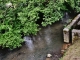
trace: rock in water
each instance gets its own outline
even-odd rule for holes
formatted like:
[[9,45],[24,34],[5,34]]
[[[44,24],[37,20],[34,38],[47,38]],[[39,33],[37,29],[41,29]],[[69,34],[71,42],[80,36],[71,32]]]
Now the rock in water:
[[53,54],[47,54],[46,59],[47,60],[52,60],[52,57],[51,59],[52,55]]

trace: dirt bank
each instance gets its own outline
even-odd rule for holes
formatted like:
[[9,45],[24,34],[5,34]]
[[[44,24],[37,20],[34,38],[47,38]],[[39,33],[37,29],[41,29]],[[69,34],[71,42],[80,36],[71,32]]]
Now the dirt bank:
[[68,48],[68,49],[64,55],[61,59],[62,60],[80,60],[80,39],[78,40]]

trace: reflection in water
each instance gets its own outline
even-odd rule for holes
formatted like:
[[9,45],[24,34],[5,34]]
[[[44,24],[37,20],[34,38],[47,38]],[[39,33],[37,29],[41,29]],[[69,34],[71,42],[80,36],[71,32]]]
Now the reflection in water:
[[67,12],[63,15],[65,16],[62,18],[62,23],[64,24],[68,24],[69,22],[70,17],[68,13]]
[[47,34],[47,36],[45,36],[45,38],[47,45],[50,45],[51,41],[51,36],[50,38]]
[[25,35],[24,39],[26,46],[30,49],[28,50],[33,50],[34,49],[33,40],[30,38],[32,37],[26,36]]
[[51,41],[51,35],[50,37],[51,33],[51,30],[50,25],[46,28],[48,29],[44,31],[44,36],[45,34],[44,40],[46,40],[46,44],[49,45],[50,45]]
[[[27,36],[24,37],[25,44],[19,49],[16,51],[11,52],[7,52],[7,54],[5,56],[3,55],[0,56],[1,59],[0,60],[46,60],[44,59],[47,53],[53,52],[56,53],[54,52],[59,52],[61,48],[63,43],[62,40],[62,27],[63,27],[61,23],[58,22],[58,23],[51,25],[53,26],[48,26],[41,29],[37,35],[33,37],[33,41],[31,37]],[[34,44],[33,42],[34,40]]]

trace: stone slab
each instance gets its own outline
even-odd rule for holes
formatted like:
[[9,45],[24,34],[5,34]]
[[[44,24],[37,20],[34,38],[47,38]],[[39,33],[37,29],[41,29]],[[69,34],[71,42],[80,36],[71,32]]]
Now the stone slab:
[[75,27],[73,26],[76,26],[79,20],[80,16],[80,14],[78,14],[71,22],[71,23],[64,28],[63,31],[64,42],[69,43],[70,41],[70,37],[69,37],[71,32],[69,31],[71,30]]
[[80,38],[80,30],[76,29],[73,29],[72,32],[72,43],[73,43]]

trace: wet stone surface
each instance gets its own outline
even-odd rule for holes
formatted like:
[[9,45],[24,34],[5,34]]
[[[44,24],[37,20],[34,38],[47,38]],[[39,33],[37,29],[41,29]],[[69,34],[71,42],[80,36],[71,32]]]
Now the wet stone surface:
[[3,50],[0,49],[0,60],[45,60],[47,54],[50,53],[52,54],[52,60],[60,60],[58,59],[62,56],[60,52],[61,48],[63,44],[62,29],[63,27],[61,23],[59,22],[56,23],[51,26],[48,26],[41,29],[37,36],[35,36],[33,37],[34,41],[33,40],[29,40],[26,38],[25,42],[22,46],[21,48],[16,49],[12,51],[9,51],[5,49]]

